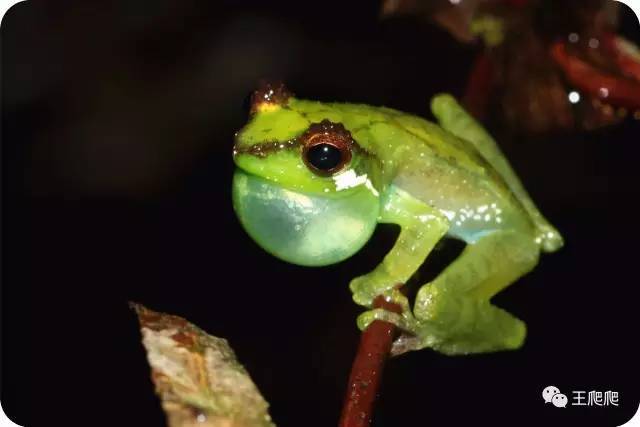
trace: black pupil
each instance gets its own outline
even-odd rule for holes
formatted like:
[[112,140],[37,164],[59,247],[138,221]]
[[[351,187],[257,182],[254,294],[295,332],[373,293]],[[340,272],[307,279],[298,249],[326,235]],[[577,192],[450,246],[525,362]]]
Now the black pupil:
[[323,171],[329,171],[337,167],[341,163],[342,157],[341,151],[333,145],[327,144],[318,144],[308,149],[307,154],[307,161],[316,168]]

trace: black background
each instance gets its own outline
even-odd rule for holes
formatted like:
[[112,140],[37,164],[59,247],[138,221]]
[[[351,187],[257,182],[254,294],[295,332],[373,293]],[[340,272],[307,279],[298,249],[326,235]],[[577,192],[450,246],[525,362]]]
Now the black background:
[[[132,299],[156,310],[182,315],[214,335],[227,337],[271,406],[271,413],[278,426],[331,426],[337,423],[346,381],[359,334],[353,321],[361,309],[351,302],[347,281],[373,267],[391,245],[397,230],[381,226],[365,249],[350,260],[329,268],[309,269],[285,264],[262,252],[240,228],[230,204],[231,148],[233,134],[247,118],[243,100],[261,77],[280,77],[302,98],[381,104],[425,116],[430,95],[446,90],[460,96],[477,47],[457,45],[446,32],[412,18],[379,21],[377,2],[328,2],[285,4],[148,1],[57,3],[31,0],[11,8],[2,23],[2,168],[3,172],[2,405],[7,414],[21,425],[163,425],[163,415],[153,391],[135,317],[126,304]],[[563,232],[567,243],[563,251],[543,257],[538,268],[496,297],[496,302],[526,321],[530,334],[522,350],[470,357],[447,357],[425,350],[389,361],[374,426],[463,424],[616,426],[629,419],[638,407],[637,209],[639,122],[631,119],[617,127],[590,133],[531,138],[504,136],[500,143],[545,215]],[[619,391],[620,407],[553,407],[542,403],[541,390],[553,384],[568,395],[575,390]],[[638,42],[640,30],[630,10],[623,10],[622,33]],[[436,254],[441,263],[455,255],[461,246],[449,243]]]

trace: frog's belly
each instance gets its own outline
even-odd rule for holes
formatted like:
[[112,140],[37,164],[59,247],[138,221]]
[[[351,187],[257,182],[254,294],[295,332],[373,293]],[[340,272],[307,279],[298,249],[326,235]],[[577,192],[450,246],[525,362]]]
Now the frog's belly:
[[474,243],[484,235],[497,230],[512,229],[531,235],[533,228],[531,223],[518,207],[513,205],[511,195],[498,193],[494,186],[490,185],[490,181],[474,179],[473,175],[457,170],[446,170],[445,173],[424,172],[416,171],[409,173],[403,173],[394,180],[394,184],[418,199],[438,209],[449,219],[450,227],[447,236],[458,238],[468,243]]

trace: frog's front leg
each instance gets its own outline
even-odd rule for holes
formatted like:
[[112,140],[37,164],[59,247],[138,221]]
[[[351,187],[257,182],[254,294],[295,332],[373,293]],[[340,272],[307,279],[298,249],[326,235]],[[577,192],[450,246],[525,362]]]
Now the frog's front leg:
[[351,281],[350,288],[353,293],[353,298],[356,303],[369,307],[377,296],[382,295],[388,296],[393,301],[403,306],[405,315],[411,315],[406,298],[393,289],[399,284],[404,284],[418,269],[439,240],[445,235],[449,227],[448,220],[436,209],[415,198],[408,193],[392,185],[388,188],[383,196],[382,207],[379,222],[397,224],[402,228],[394,246],[379,265],[372,271]]

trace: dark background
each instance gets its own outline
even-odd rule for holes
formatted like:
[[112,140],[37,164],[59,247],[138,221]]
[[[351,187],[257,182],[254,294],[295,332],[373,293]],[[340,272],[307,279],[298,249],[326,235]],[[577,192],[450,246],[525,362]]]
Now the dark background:
[[[2,21],[2,405],[7,414],[21,425],[163,425],[163,415],[153,391],[135,316],[126,303],[135,300],[153,309],[181,315],[215,335],[227,337],[267,400],[278,426],[331,426],[337,423],[348,373],[358,340],[355,318],[362,309],[351,302],[347,281],[373,267],[391,246],[397,230],[381,227],[363,251],[350,260],[329,268],[309,269],[282,263],[260,250],[239,227],[230,203],[232,137],[247,119],[244,100],[261,77],[281,78],[302,98],[370,103],[428,116],[428,98],[441,90],[460,96],[477,47],[459,45],[444,31],[411,18],[378,19],[378,2],[298,2],[297,6],[259,2],[142,1],[62,3],[30,1],[13,7]],[[629,119],[619,126],[594,132],[528,138],[504,136],[500,143],[545,215],[562,231],[568,244],[560,252],[544,256],[536,270],[496,297],[496,302],[526,321],[530,334],[520,351],[465,357],[446,357],[425,349],[389,361],[374,426],[394,426],[460,424],[617,426],[630,418],[638,406],[637,210],[639,122]],[[554,384],[570,397],[573,390],[619,391],[620,407],[553,407],[542,403],[541,390]],[[621,33],[639,42],[640,29],[631,11],[624,8]],[[445,244],[431,266],[455,256],[461,245]]]

